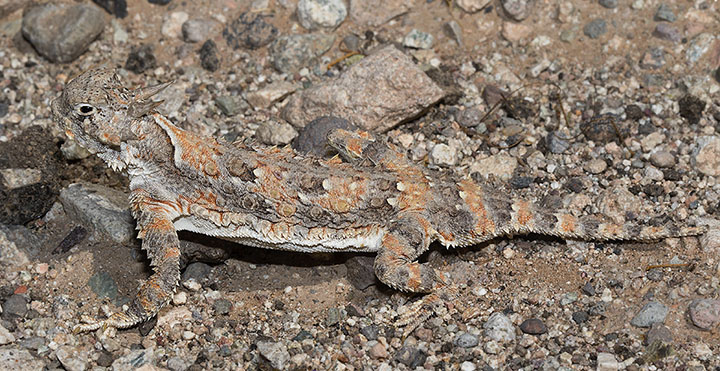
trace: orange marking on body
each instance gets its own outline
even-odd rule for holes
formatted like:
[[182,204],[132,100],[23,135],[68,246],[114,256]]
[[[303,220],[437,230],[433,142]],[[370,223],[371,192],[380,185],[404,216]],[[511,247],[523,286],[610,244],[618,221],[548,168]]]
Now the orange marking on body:
[[407,286],[411,291],[416,291],[420,288],[421,284],[421,270],[419,264],[407,264],[408,273],[408,277]]
[[163,259],[168,259],[175,258],[180,256],[180,252],[179,249],[175,248],[168,248],[170,249],[165,249],[165,252],[163,256]]
[[280,238],[289,238],[290,234],[290,228],[288,224],[284,222],[277,222],[279,223],[274,223],[270,225],[269,235],[270,234],[272,234]]
[[568,214],[564,214],[560,216],[560,228],[563,232],[568,233],[574,233],[576,230],[576,218],[573,216]]
[[517,221],[520,226],[525,226],[533,220],[533,216],[529,202],[523,201],[518,201],[515,203],[517,206],[516,214],[517,216]]
[[417,218],[418,223],[422,226],[424,234],[424,236],[428,236],[432,234],[431,232],[433,228],[431,224],[427,219],[420,217]]
[[427,182],[424,178],[404,179],[402,181],[404,188],[399,195],[397,207],[402,210],[407,211],[422,211],[426,209],[427,203],[431,198],[430,188]]
[[310,228],[307,233],[308,239],[315,240],[324,240],[327,235],[327,229],[324,227],[313,227],[315,228]]
[[401,244],[399,240],[394,236],[390,234],[383,235],[382,243],[383,247],[388,250],[394,252],[398,256],[405,256],[405,246]]
[[496,227],[494,223],[490,218],[482,200],[482,191],[477,184],[469,180],[462,180],[458,185],[459,191],[464,193],[464,200],[466,204],[470,209],[475,217],[476,221],[473,233],[479,236],[486,236],[494,233]]
[[358,208],[368,191],[368,186],[369,182],[367,178],[347,178],[331,176],[324,181],[331,187],[324,191],[326,192],[313,200],[317,205],[323,208],[335,211],[339,213],[345,213]]
[[124,105],[128,105],[129,103],[129,102],[123,99],[122,98],[122,97],[113,90],[109,90],[109,94],[119,103]]
[[612,223],[603,223],[602,225],[601,223],[602,234],[612,236],[617,236],[621,234],[622,227],[620,225]]
[[361,139],[355,138],[348,138],[348,139],[345,146],[348,151],[354,154],[358,157],[361,157],[362,153],[362,145],[363,141]]
[[176,209],[175,202],[171,201],[160,200],[154,199],[145,199],[142,203],[144,206],[141,208],[148,210],[158,213],[165,213],[171,209]]
[[144,231],[149,231],[174,232],[174,227],[171,221],[167,219],[163,218],[156,218],[151,221],[144,226]]
[[222,155],[222,149],[215,139],[202,137],[181,129],[177,127],[158,113],[153,113],[153,116],[156,120],[161,122],[164,129],[170,132],[172,138],[174,143],[180,152],[180,158],[185,162],[194,168],[200,171],[204,171],[208,170],[210,176],[214,177],[219,175],[219,171],[212,171],[219,169],[214,158],[216,156]]
[[438,234],[442,237],[445,242],[451,242],[455,241],[455,237],[451,232],[447,231],[439,231]]
[[120,142],[120,138],[116,135],[111,135],[108,133],[103,133],[102,136],[104,140],[105,143],[118,143]]

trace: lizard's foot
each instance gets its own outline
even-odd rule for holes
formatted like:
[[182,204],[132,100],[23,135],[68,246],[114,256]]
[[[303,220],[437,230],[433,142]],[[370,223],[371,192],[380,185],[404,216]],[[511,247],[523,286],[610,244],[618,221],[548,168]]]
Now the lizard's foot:
[[138,316],[124,312],[110,312],[107,307],[103,305],[102,310],[107,318],[103,320],[99,320],[95,318],[85,315],[81,316],[81,320],[83,323],[75,325],[72,332],[76,333],[93,331],[101,328],[105,331],[110,328],[115,329],[121,329],[131,327],[143,321]]
[[396,327],[405,327],[403,334],[403,339],[409,335],[424,322],[432,316],[436,314],[444,314],[447,308],[447,304],[451,303],[457,295],[457,289],[453,287],[445,287],[427,295],[416,301],[408,305],[404,305],[398,309],[399,315],[395,322]]

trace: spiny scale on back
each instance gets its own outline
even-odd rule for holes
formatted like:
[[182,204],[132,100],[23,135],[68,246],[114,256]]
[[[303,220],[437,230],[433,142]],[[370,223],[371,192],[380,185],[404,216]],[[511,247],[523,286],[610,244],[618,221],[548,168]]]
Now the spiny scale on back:
[[428,315],[427,308],[436,306],[453,296],[454,286],[427,264],[415,261],[436,239],[446,246],[472,245],[496,237],[530,232],[573,238],[600,240],[613,239],[645,240],[700,234],[702,229],[672,225],[656,227],[633,224],[617,225],[592,216],[579,218],[564,213],[541,209],[529,202],[513,198],[468,179],[447,179],[411,162],[395,147],[367,132],[336,129],[328,133],[328,141],[340,154],[345,162],[307,157],[288,149],[235,147],[182,130],[153,109],[160,103],[151,98],[169,84],[130,90],[124,89],[111,69],[87,71],[68,83],[64,92],[52,105],[54,118],[77,143],[96,153],[116,170],[126,169],[130,180],[130,200],[144,246],[156,271],[141,287],[130,308],[103,321],[88,320],[76,330],[91,330],[101,327],[130,327],[153,316],[169,299],[178,285],[179,270],[177,230],[187,230],[237,241],[248,245],[305,252],[326,251],[376,251],[375,273],[382,282],[399,290],[432,294],[424,297],[398,324],[416,324]]

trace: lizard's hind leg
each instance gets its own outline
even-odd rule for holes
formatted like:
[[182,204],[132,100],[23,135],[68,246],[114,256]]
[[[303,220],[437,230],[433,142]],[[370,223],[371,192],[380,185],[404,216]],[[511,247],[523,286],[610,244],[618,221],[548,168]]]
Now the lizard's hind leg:
[[91,331],[101,328],[128,328],[152,318],[169,301],[176,289],[180,278],[180,254],[178,237],[171,219],[155,201],[148,198],[145,194],[134,192],[133,205],[136,209],[137,218],[140,229],[139,236],[143,241],[143,247],[147,252],[155,273],[141,285],[135,297],[126,311],[108,314],[108,318],[104,320],[97,320],[83,316],[83,324],[79,324],[74,327],[75,332]]
[[427,221],[419,215],[405,215],[398,219],[383,238],[381,247],[375,260],[374,267],[375,273],[379,280],[389,286],[402,291],[428,294],[404,309],[395,324],[399,326],[405,326],[405,337],[447,302],[453,299],[456,289],[446,283],[441,273],[426,263],[419,263],[415,260],[428,248],[430,241]]

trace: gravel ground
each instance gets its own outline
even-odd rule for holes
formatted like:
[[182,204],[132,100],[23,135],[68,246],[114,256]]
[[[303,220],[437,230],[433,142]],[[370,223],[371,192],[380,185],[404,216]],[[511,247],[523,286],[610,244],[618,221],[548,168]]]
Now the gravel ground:
[[[0,369],[304,369],[462,369],[720,370],[720,131],[718,7],[714,1],[675,1],[389,0],[254,0],[129,0],[49,3],[32,8],[21,0],[0,0],[0,268]],[[72,334],[80,314],[94,315],[126,305],[150,269],[135,234],[126,199],[127,180],[67,139],[51,119],[49,105],[72,76],[101,63],[116,67],[128,85],[139,86],[174,80],[159,110],[185,129],[234,141],[293,147],[325,156],[322,132],[333,126],[358,126],[378,132],[407,151],[410,159],[445,173],[485,181],[507,193],[579,215],[600,214],[617,222],[709,224],[706,236],[645,243],[596,243],[531,236],[497,239],[469,249],[446,250],[436,245],[425,258],[461,286],[460,298],[405,338],[392,323],[400,306],[417,298],[395,292],[374,280],[371,256],[359,254],[310,255],[254,249],[192,234],[181,234],[185,265],[180,290],[155,320],[133,329],[104,333]]]

